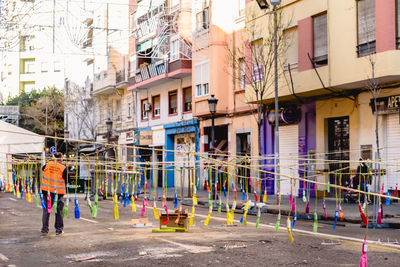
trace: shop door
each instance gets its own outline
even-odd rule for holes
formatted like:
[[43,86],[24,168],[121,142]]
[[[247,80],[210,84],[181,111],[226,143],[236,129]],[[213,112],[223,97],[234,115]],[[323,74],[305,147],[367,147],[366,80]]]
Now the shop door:
[[[330,162],[329,167],[330,171],[341,169],[343,170],[336,176],[337,184],[341,184],[345,186],[349,185],[349,179],[350,177],[348,169],[342,169],[349,166],[349,162],[343,162],[349,160],[349,147],[349,116],[344,117],[332,118],[328,119],[328,154],[327,159],[335,161],[331,163]],[[330,174],[330,183],[335,185],[335,174]]]
[[385,181],[385,187],[389,189],[394,190],[396,186],[396,182],[398,183],[400,167],[400,151],[399,147],[400,143],[400,131],[399,114],[391,114],[387,116],[387,133],[386,154],[387,162],[391,162],[385,168],[387,169],[388,181]]
[[[280,126],[279,129],[280,158],[280,170],[282,175],[281,178],[281,195],[289,195],[291,191],[291,187],[295,180],[288,178],[291,177],[298,177],[298,125],[287,125],[285,126]],[[298,181],[296,181],[296,188],[298,188]],[[295,189],[294,194],[299,190]]]

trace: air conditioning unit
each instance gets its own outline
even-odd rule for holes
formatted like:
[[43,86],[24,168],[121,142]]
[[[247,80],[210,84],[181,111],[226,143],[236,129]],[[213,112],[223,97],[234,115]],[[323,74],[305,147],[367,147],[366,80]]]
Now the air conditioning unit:
[[152,107],[151,103],[145,103],[144,106],[144,111],[146,112],[150,112],[152,108]]

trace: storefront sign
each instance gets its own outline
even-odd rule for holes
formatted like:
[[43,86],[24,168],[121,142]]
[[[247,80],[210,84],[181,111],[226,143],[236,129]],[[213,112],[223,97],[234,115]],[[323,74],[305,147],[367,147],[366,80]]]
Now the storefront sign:
[[[400,95],[395,95],[393,96],[384,97],[378,98],[376,99],[377,105],[378,114],[388,114],[395,113],[399,112],[399,107]],[[374,112],[375,112],[374,99],[371,99],[370,104],[373,111]]]
[[126,141],[133,141],[134,137],[133,131],[128,131],[130,132],[126,132]]
[[164,146],[165,144],[165,130],[163,129],[159,129],[161,130],[153,130],[152,141],[152,145],[155,146]]
[[138,135],[134,136],[136,137],[135,144],[137,145],[141,145],[148,146],[152,144],[152,131],[140,131]]

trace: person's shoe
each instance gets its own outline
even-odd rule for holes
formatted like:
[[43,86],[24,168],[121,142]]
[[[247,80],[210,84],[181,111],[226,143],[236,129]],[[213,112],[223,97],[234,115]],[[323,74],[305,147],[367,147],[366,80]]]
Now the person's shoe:
[[64,233],[64,231],[60,231],[62,232],[56,232],[57,237],[59,235],[63,235]]
[[45,236],[49,233],[47,232],[45,232],[41,231],[41,235],[44,236]]

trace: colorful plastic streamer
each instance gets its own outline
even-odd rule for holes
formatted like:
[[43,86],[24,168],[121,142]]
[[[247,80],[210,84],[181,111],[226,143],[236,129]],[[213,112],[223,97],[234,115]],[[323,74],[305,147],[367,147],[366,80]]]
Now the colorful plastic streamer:
[[288,234],[290,239],[290,242],[293,243],[294,241],[293,234],[292,236],[292,231],[293,227],[291,227],[291,223],[290,218],[289,216],[287,220],[287,226],[286,224]]
[[362,246],[362,255],[360,261],[360,265],[358,266],[363,267],[367,267],[367,243],[365,238]]
[[75,207],[74,211],[75,215],[75,219],[79,219],[80,217],[80,212],[78,202],[78,200],[76,196],[74,202],[75,203]]
[[113,201],[114,199],[113,203],[114,201],[113,212],[113,216],[114,220],[118,220],[119,218],[118,200],[118,195],[116,194],[114,194]]
[[204,223],[205,226],[208,226],[210,218],[212,213],[213,207],[212,205],[209,206],[208,215]]
[[189,220],[189,226],[193,226],[193,221],[195,210],[195,206],[192,206],[191,213]]
[[156,201],[153,202],[153,206],[154,216],[157,221],[159,219],[159,215],[156,205]]
[[337,208],[336,207],[335,214],[334,222],[333,226],[333,230],[335,230],[337,222],[338,216],[339,216],[339,212]]
[[63,209],[62,215],[65,219],[68,215],[69,203],[69,199],[67,196],[65,205]]
[[316,233],[318,229],[318,216],[316,212],[314,212],[314,221],[313,228],[313,232]]
[[275,226],[275,231],[279,231],[280,223],[281,215],[279,212]]

